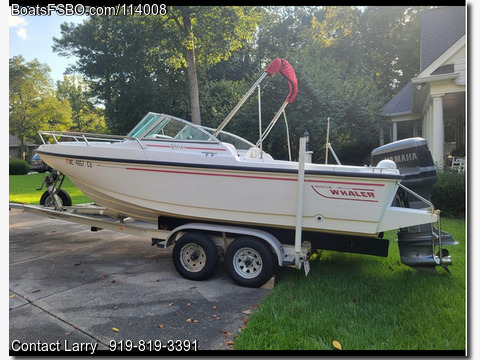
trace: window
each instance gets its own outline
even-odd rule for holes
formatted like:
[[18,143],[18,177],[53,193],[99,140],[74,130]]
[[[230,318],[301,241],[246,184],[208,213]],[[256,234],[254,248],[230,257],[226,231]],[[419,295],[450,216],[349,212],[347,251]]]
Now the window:
[[136,137],[141,137],[142,134],[146,131],[156,122],[160,115],[152,113],[148,113],[134,128],[133,130],[129,132],[127,136]]
[[193,125],[185,121],[181,121],[177,119],[169,117],[164,117],[166,118],[161,119],[155,127],[144,136],[145,138],[166,139],[184,140],[203,141],[216,141],[216,139],[201,128]]

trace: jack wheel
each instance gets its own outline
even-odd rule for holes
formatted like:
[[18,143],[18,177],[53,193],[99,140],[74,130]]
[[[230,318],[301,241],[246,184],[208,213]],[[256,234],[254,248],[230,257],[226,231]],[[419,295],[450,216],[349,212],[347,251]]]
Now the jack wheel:
[[[59,199],[59,203],[63,206],[72,206],[72,201],[70,196],[67,192],[62,189],[59,189],[56,195]],[[55,207],[55,202],[47,189],[42,195],[40,201],[40,205],[42,205],[48,207]]]
[[177,271],[184,277],[191,280],[204,280],[210,277],[215,270],[218,262],[218,252],[215,244],[207,235],[200,233],[187,233],[175,242],[174,248],[172,254],[172,260]]

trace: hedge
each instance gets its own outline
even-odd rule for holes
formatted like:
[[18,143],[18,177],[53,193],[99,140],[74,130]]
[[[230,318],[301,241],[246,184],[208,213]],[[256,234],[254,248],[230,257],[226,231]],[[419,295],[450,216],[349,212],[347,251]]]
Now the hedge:
[[9,159],[9,174],[12,175],[23,175],[27,174],[30,170],[30,167],[29,163],[24,160],[18,159]]
[[437,181],[433,187],[431,200],[435,207],[435,208],[440,209],[442,215],[459,218],[465,218],[466,194],[466,189],[465,174],[445,170],[445,171],[437,173]]

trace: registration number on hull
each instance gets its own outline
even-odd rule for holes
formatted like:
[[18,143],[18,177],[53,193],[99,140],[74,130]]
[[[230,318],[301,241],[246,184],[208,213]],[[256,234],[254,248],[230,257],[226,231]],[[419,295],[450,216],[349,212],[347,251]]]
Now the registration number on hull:
[[75,166],[92,168],[93,167],[93,163],[90,161],[80,160],[68,159],[68,158],[64,160],[68,165]]

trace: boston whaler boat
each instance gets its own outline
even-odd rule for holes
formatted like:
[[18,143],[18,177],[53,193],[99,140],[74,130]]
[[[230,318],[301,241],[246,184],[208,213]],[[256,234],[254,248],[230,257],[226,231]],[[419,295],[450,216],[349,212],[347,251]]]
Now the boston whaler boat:
[[[275,59],[217,129],[206,128],[166,114],[148,113],[127,136],[117,136],[45,131],[40,133],[43,143],[38,150],[41,159],[58,172],[48,175],[46,181],[47,189],[40,203],[59,213],[73,213],[69,196],[60,187],[65,175],[96,204],[91,208],[97,208],[126,226],[129,219],[156,224],[158,232],[167,231],[169,236],[150,236],[160,248],[175,244],[173,254],[174,265],[184,277],[200,280],[209,277],[215,269],[219,251],[224,254],[227,271],[236,282],[245,286],[260,286],[272,276],[275,264],[308,269],[308,257],[315,248],[387,256],[389,241],[381,238],[384,231],[400,228],[399,243],[404,264],[419,268],[451,265],[451,259],[442,245],[454,243],[450,235],[440,231],[439,213],[429,201],[429,194],[418,195],[400,183],[411,175],[398,166],[403,160],[415,165],[406,168],[427,169],[436,174],[426,143],[420,138],[397,142],[375,150],[372,156],[376,166],[366,167],[311,163],[307,149],[308,135],[300,140],[299,161],[276,160],[262,150],[262,142],[288,104],[293,101],[297,93],[297,82],[294,70],[285,59]],[[290,92],[282,106],[256,144],[222,130],[266,76],[273,76],[277,71],[289,81]],[[438,229],[433,228],[432,223],[438,223]],[[420,206],[408,206],[418,202]]]

